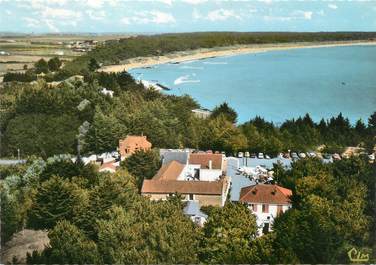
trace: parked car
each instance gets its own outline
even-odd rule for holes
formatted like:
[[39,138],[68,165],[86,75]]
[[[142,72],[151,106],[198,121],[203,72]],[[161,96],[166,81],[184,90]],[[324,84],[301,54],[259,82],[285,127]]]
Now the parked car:
[[307,156],[313,158],[316,157],[316,153],[312,152],[308,152],[307,154],[309,155]]
[[368,156],[370,160],[375,160],[375,154],[373,154],[375,153],[371,154]]
[[292,152],[291,154],[291,158],[294,159],[298,159],[299,158],[296,152]]
[[265,155],[266,160],[267,159],[271,159],[272,158],[268,155]]
[[258,158],[260,159],[264,159],[264,154],[262,153],[258,153]]
[[304,152],[300,152],[299,155],[300,158],[306,158],[306,154]]
[[331,155],[326,153],[324,155],[323,153],[323,158],[326,159],[330,159],[331,157]]
[[207,150],[206,153],[209,154],[213,154],[213,151],[211,150]]
[[120,156],[119,152],[115,151],[114,151],[112,152],[111,153],[112,157],[115,158],[121,157]]
[[247,150],[245,153],[245,157],[248,157],[246,158],[250,157],[250,154]]
[[332,155],[333,160],[341,160],[341,156],[338,154],[336,153]]
[[290,154],[288,153],[283,153],[283,157],[287,159],[290,159]]
[[239,152],[238,154],[238,158],[243,158],[244,155],[243,152]]
[[252,158],[256,158],[256,154],[255,153],[251,153],[250,156]]

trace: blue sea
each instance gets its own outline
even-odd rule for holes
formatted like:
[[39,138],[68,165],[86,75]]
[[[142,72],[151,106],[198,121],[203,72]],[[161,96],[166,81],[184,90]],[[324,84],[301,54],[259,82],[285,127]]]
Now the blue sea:
[[341,47],[309,48],[267,52],[232,56],[211,58],[174,64],[166,64],[154,66],[150,68],[133,69],[129,71],[135,78],[160,83],[172,89],[163,93],[179,95],[187,94],[191,96],[204,108],[212,109],[217,105],[225,101],[238,112],[238,122],[244,122],[258,115],[278,124],[288,119],[295,118],[309,113],[314,120],[318,121],[322,118],[327,119],[342,112],[344,116],[349,118],[352,123],[361,118],[366,122],[368,118],[376,109],[376,46],[343,46]]

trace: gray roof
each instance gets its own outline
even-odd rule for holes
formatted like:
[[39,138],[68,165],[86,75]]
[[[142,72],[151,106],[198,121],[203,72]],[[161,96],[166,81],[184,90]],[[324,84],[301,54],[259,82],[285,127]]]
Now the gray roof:
[[182,164],[186,164],[188,160],[189,153],[188,152],[180,151],[169,151],[171,152],[166,152],[162,154],[161,155],[162,160],[162,164],[167,164],[174,160],[179,162]]
[[185,214],[191,216],[199,216],[205,218],[209,217],[208,216],[200,210],[200,206],[198,201],[188,201],[186,206],[183,211],[184,213]]
[[27,162],[26,160],[6,159],[0,159],[0,165],[11,165],[22,164]]

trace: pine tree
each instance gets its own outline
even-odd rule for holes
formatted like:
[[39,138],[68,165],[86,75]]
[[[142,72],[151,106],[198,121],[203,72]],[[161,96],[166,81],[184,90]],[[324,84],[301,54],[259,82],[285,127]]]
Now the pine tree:
[[33,199],[33,203],[29,213],[29,226],[35,229],[49,229],[54,227],[57,222],[65,219],[70,221],[79,212],[82,207],[88,203],[88,195],[86,191],[80,188],[75,184],[70,182],[69,180],[63,179],[57,176],[54,176],[43,183],[36,189],[36,193]]

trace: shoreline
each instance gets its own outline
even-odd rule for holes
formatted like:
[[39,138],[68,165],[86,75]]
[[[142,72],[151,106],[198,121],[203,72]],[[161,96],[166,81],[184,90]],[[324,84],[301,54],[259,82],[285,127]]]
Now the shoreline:
[[232,56],[246,54],[295,49],[308,48],[317,48],[332,47],[349,46],[372,45],[376,45],[376,41],[333,41],[331,42],[312,42],[290,43],[268,44],[259,44],[243,45],[220,47],[175,52],[161,56],[139,57],[133,58],[126,60],[122,64],[110,65],[101,67],[98,71],[109,72],[118,72],[127,71],[136,68],[150,67],[156,65],[170,63],[174,63],[178,64],[182,62],[193,61],[204,59],[219,57]]

